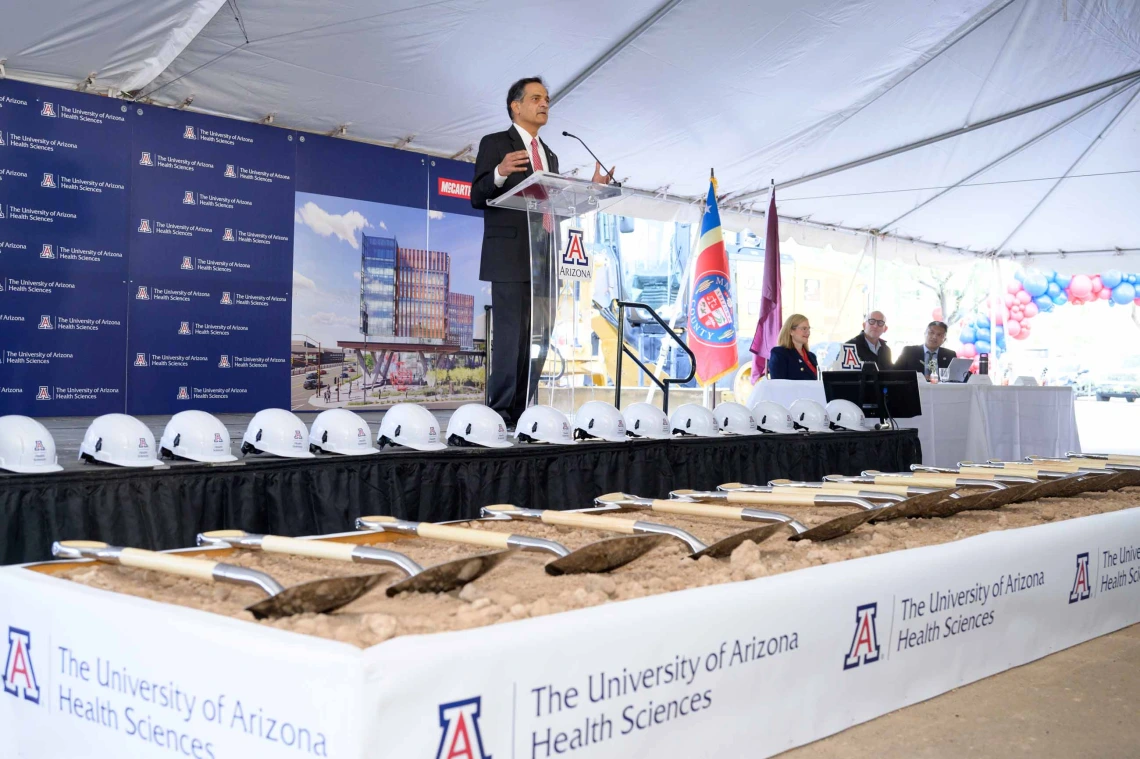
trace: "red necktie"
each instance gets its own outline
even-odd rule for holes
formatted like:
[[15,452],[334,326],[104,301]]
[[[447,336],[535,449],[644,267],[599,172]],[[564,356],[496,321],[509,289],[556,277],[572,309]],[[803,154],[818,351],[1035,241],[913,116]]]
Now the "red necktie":
[[[530,148],[532,167],[534,171],[542,171],[544,166],[539,157],[538,144],[537,138],[532,137]],[[551,214],[548,212],[543,215],[543,227],[546,232],[552,232],[553,228],[553,219]]]

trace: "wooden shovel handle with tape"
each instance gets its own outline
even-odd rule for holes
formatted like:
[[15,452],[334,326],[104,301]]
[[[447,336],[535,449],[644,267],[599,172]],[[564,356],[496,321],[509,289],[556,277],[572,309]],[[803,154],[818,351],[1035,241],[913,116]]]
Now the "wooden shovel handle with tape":
[[[509,537],[508,533],[503,533],[422,522],[418,522],[415,534],[423,538],[503,549],[510,547],[508,543]],[[362,518],[369,522],[392,523],[403,521],[391,516],[369,516]]]
[[746,521],[743,514],[744,508],[688,501],[653,499],[651,509],[655,512],[674,514],[674,515],[730,519],[741,521]]
[[[203,559],[125,547],[116,551],[116,559],[120,565],[135,568],[149,570],[212,582],[215,580],[214,572],[219,562]],[[98,549],[111,547],[107,544],[95,541],[60,541],[60,545],[65,547]]]
[[[863,491],[875,491],[894,495],[909,496],[909,489],[907,485],[878,485],[862,484],[854,482],[832,481],[823,481],[819,487],[802,487],[797,489],[819,492],[825,494],[851,494]],[[791,489],[795,486],[784,485],[789,481],[778,481],[773,481],[774,486],[779,487],[783,490]]]
[[[625,534],[636,534],[634,527],[635,521],[613,517],[554,510],[542,510],[540,519],[544,524],[614,532]],[[518,510],[514,506],[507,504],[497,504],[486,508],[498,511],[505,511]]]

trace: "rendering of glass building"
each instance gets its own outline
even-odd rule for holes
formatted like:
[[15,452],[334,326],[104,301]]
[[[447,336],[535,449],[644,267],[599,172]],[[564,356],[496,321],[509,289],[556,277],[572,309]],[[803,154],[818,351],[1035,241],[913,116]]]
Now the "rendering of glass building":
[[398,254],[396,297],[396,333],[397,337],[444,341],[447,337],[447,302],[449,287],[450,255],[446,252],[409,249],[400,248]]
[[473,350],[474,346],[473,336],[474,302],[474,296],[462,293],[449,292],[447,298],[448,330],[448,343],[458,344],[462,350]]
[[368,236],[362,233],[361,238],[360,329],[361,333],[369,336],[390,337],[396,335],[396,268],[398,256],[398,241],[394,238]]

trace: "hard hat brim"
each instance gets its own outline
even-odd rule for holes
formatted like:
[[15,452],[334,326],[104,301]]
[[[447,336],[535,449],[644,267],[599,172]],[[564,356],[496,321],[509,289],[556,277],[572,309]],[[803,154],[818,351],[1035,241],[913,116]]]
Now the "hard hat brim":
[[46,473],[63,471],[63,467],[57,464],[33,465],[24,465],[16,464],[6,465],[0,465],[0,470],[10,471],[10,472],[23,474]]

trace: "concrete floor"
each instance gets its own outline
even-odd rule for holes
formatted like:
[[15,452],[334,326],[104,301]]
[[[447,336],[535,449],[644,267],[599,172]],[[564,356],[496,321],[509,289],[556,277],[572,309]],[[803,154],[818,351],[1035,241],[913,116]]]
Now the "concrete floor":
[[1140,625],[1135,625],[857,726],[830,737],[780,755],[781,759],[967,759],[1031,757],[1035,759],[1134,759],[1140,755]]

